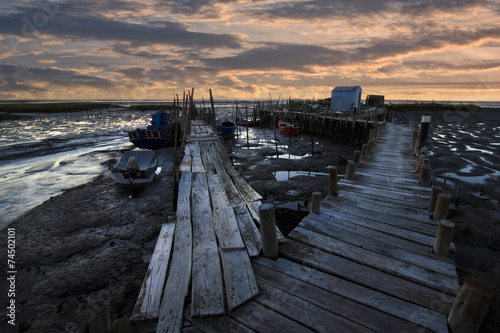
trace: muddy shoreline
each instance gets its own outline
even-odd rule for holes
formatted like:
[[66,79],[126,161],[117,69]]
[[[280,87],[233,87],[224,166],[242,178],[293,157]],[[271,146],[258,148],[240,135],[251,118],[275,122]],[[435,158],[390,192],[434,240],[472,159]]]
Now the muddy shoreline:
[[[16,321],[19,332],[83,332],[86,299],[91,293],[104,289],[111,291],[111,315],[113,320],[130,316],[153,250],[159,226],[173,210],[173,149],[167,148],[157,152],[163,172],[153,183],[144,188],[133,189],[116,186],[109,173],[105,173],[92,182],[66,191],[28,212],[10,225],[16,232],[17,293],[16,297],[17,313]],[[307,211],[307,201],[313,191],[327,192],[326,166],[336,165],[341,173],[346,159],[351,159],[356,147],[333,144],[329,138],[314,137],[314,157],[309,136],[303,135],[292,138],[291,148],[287,137],[280,137],[278,159],[273,141],[274,131],[268,130],[248,145],[243,138],[237,139],[232,151],[233,162],[251,186],[264,197],[275,200],[280,208],[282,229],[301,219],[296,210]],[[456,224],[455,240],[458,252],[452,255],[456,261],[460,282],[472,277],[490,286],[496,294],[483,323],[482,331],[496,332],[500,325],[498,293],[500,285],[500,218],[498,202],[500,198],[499,180],[490,178],[483,184],[474,184],[442,176],[460,169],[463,162],[458,155],[433,139],[431,162],[434,173],[447,179],[446,190],[452,194],[451,220]],[[437,131],[446,131],[447,126],[475,126],[479,123],[500,123],[500,112],[482,109],[474,112],[453,112],[441,111],[431,112]],[[400,112],[393,114],[396,122],[419,121],[422,112]],[[499,142],[499,131],[491,131],[487,137],[474,138],[476,145],[485,142]],[[3,307],[0,313],[0,331],[9,332],[8,318]],[[7,248],[6,229],[0,232],[0,248]],[[479,177],[489,170],[483,168],[473,168],[472,174]],[[282,172],[288,180],[278,182],[276,172]],[[500,159],[491,155],[488,160],[498,166]],[[304,170],[318,174],[294,174]],[[4,305],[6,296],[3,291],[0,299]],[[463,135],[464,146],[471,139]],[[1,267],[5,273],[8,269],[4,261]],[[469,159],[482,162],[472,154]],[[1,286],[2,290],[7,288],[3,279]]]

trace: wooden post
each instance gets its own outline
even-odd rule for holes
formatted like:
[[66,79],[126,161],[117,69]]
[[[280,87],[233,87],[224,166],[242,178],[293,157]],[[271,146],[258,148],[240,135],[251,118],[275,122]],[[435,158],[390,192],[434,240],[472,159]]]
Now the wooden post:
[[369,145],[368,152],[369,153],[371,153],[373,150],[375,143],[375,141],[373,140],[369,140],[368,145]]
[[455,224],[447,220],[440,220],[433,248],[433,252],[441,256],[447,257],[453,239]]
[[363,144],[362,147],[361,156],[362,160],[367,160],[368,156],[368,151],[369,145],[367,144]]
[[107,333],[111,330],[110,311],[110,292],[107,290],[102,290],[92,294],[88,297],[87,310],[87,322],[89,329],[89,333]]
[[415,149],[418,135],[418,130],[414,129],[413,128],[412,133],[410,145],[410,148],[414,150]]
[[263,247],[263,255],[267,258],[274,260],[278,258],[279,254],[279,250],[276,226],[274,204],[267,203],[259,206],[260,227],[260,231],[262,239]]
[[355,174],[357,166],[358,165],[351,160],[348,160],[347,163],[345,177],[345,179],[350,180],[354,180],[355,178]]
[[421,167],[423,164],[423,162],[426,157],[423,153],[420,153],[418,159],[416,168],[416,172],[419,173],[420,173]]
[[315,214],[319,214],[320,213],[321,199],[321,192],[313,192],[312,194],[311,203],[311,207],[310,212]]
[[431,166],[423,165],[420,170],[419,181],[419,186],[424,187],[430,187],[432,179],[432,171],[430,167]]
[[430,115],[423,115],[422,118],[420,126],[420,130],[418,135],[416,149],[419,150],[426,145],[428,137],[430,125],[431,117]]
[[433,186],[431,190],[431,195],[429,203],[428,210],[430,212],[434,212],[438,195],[443,192],[443,189],[441,187]]
[[478,332],[485,314],[486,314],[488,307],[492,300],[493,296],[493,291],[486,285],[478,281],[471,279],[466,279],[455,299],[448,317],[448,323],[451,333],[461,333]]
[[434,211],[433,218],[435,220],[441,220],[446,219],[448,214],[450,201],[451,201],[451,197],[449,194],[445,193],[440,193],[437,198],[436,206]]
[[353,158],[354,163],[359,164],[361,155],[361,151],[355,151],[354,154],[354,160]]
[[337,196],[338,194],[337,184],[338,182],[338,171],[336,167],[334,166],[330,166],[326,168],[329,170],[329,190],[328,194],[331,196]]

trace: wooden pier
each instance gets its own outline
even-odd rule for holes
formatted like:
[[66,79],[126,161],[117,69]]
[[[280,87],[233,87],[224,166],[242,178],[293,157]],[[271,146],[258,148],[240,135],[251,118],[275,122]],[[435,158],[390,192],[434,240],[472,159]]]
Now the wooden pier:
[[427,207],[431,192],[430,188],[418,186],[418,176],[415,172],[415,155],[410,149],[411,128],[389,123],[381,136],[376,135],[372,150],[359,162],[353,180],[340,179],[336,196],[324,196],[318,213],[310,213],[285,239],[280,233],[279,259],[273,260],[260,256],[262,242],[258,228],[260,222],[258,212],[261,197],[244,180],[233,167],[221,144],[210,126],[194,120],[187,142],[181,169],[176,220],[164,224],[132,317],[134,321],[157,320],[156,332],[404,332],[448,332],[447,317],[455,297],[460,288],[453,260],[434,254],[432,249],[439,222],[429,218]]

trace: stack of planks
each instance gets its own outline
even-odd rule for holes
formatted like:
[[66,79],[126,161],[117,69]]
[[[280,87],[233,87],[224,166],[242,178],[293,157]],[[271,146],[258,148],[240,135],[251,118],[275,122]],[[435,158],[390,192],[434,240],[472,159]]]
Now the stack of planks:
[[258,295],[259,291],[250,258],[258,256],[262,247],[262,240],[258,229],[259,221],[258,211],[261,196],[251,188],[234,168],[221,143],[212,127],[201,121],[192,121],[190,132],[184,150],[184,154],[180,167],[181,174],[177,204],[176,221],[165,223],[162,228],[131,319],[135,321],[158,319],[158,332],[181,330],[185,298],[191,290],[190,315],[194,317],[220,315],[232,310]]

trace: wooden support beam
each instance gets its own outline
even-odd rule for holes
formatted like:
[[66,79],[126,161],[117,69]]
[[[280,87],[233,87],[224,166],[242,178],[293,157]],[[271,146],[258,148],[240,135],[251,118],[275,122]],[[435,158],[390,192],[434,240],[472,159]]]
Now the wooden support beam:
[[447,220],[440,220],[439,224],[434,245],[433,248],[433,252],[437,254],[442,256],[447,257],[453,238],[455,224]]
[[276,229],[276,225],[274,205],[267,203],[259,206],[260,226],[260,230],[262,238],[263,251],[264,257],[275,260],[279,257],[279,248],[277,234]]
[[434,211],[433,218],[435,220],[441,220],[446,219],[448,214],[450,201],[451,201],[451,197],[449,194],[445,193],[440,193],[437,198],[436,206]]

